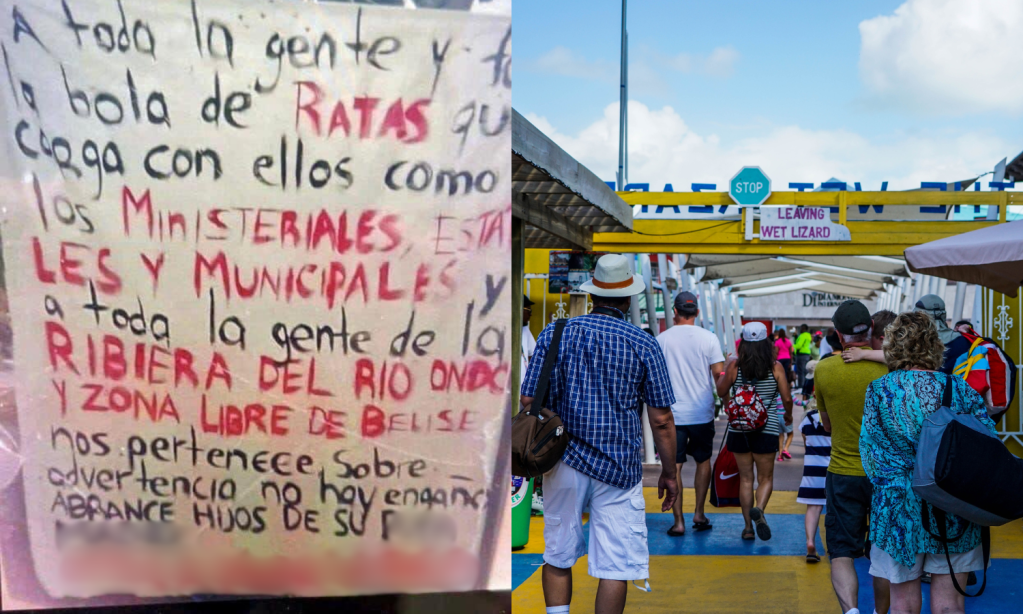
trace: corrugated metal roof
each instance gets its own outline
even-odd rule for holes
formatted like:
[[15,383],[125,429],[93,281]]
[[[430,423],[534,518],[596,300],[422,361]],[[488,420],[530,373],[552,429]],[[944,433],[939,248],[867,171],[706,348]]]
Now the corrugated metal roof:
[[575,249],[592,247],[592,232],[629,232],[632,228],[632,208],[585,166],[579,163],[517,112],[513,110],[512,158],[513,192],[513,214],[526,220],[524,239],[526,248]]

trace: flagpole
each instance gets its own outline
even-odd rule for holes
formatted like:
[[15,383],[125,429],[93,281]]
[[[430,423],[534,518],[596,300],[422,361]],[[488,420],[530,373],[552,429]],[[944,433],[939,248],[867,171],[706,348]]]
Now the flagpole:
[[621,43],[620,92],[620,114],[619,147],[617,181],[618,191],[623,191],[626,179],[625,175],[626,141],[627,93],[627,45],[626,22],[627,0],[622,0]]

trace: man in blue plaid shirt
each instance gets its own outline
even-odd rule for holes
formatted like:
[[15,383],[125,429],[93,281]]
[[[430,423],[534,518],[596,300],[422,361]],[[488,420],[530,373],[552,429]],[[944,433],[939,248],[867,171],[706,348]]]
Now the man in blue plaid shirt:
[[[643,402],[647,402],[649,419],[662,467],[657,496],[664,497],[662,512],[670,509],[679,492],[675,468],[676,441],[673,415],[670,409],[675,400],[663,353],[655,338],[624,319],[632,297],[646,289],[641,277],[631,275],[628,259],[620,255],[606,255],[598,260],[593,279],[580,287],[594,298],[593,313],[571,319],[564,328],[551,381],[547,406],[560,416],[571,439],[559,464],[544,476],[545,563],[542,578],[548,614],[568,614],[572,591],[571,569],[579,558],[588,553],[588,574],[599,579],[595,612],[618,613],[624,610],[628,580],[648,579],[649,556],[642,479],[643,440],[641,419]],[[522,406],[529,408],[555,328],[547,326],[539,338],[522,387]],[[581,515],[589,508],[589,547],[587,552]]]

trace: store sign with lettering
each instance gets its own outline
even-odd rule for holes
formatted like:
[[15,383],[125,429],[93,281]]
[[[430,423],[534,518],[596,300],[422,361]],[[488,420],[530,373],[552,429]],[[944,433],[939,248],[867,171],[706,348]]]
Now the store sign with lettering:
[[155,597],[192,594],[331,595],[510,588],[510,578],[485,577],[499,515],[494,474],[506,409],[510,358],[510,122],[511,110],[510,19],[506,16],[293,2],[77,0],[8,3],[0,15],[4,86],[0,88],[2,243],[14,338],[17,414],[0,409],[0,433],[16,429],[24,496],[0,500],[6,532],[27,533],[27,540],[3,540],[4,600],[46,607],[52,598],[126,594]]
[[815,292],[803,292],[802,297],[803,307],[838,307],[841,303],[850,298],[848,297],[834,294]]
[[764,241],[851,241],[851,236],[847,227],[835,223],[831,220],[826,208],[816,207],[774,206],[761,206],[760,239]]

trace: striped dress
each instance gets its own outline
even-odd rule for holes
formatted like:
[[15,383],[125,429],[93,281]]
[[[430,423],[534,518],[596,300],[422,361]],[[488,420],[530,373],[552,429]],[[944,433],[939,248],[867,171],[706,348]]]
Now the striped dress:
[[826,505],[825,483],[828,466],[830,462],[831,446],[831,434],[824,429],[817,409],[807,413],[800,424],[800,430],[806,439],[803,474],[797,496],[797,502],[809,505]]
[[[778,436],[781,430],[781,422],[778,414],[775,410],[775,401],[778,394],[777,384],[772,371],[766,379],[757,380],[755,386],[757,392],[764,404],[768,414],[768,418],[764,428],[760,433],[766,435]],[[741,369],[737,369],[737,376],[730,393],[734,395],[736,388],[745,383]],[[729,427],[728,432],[733,433],[740,432]]]

